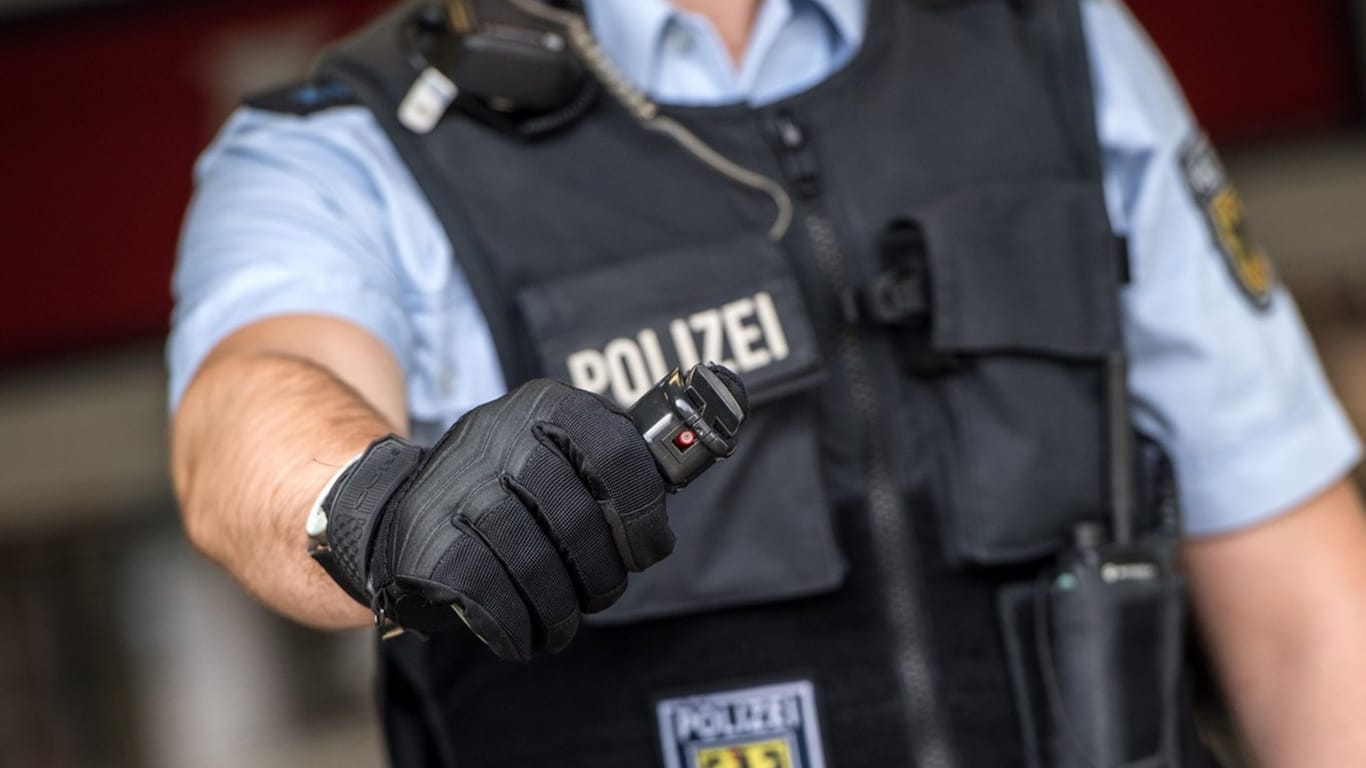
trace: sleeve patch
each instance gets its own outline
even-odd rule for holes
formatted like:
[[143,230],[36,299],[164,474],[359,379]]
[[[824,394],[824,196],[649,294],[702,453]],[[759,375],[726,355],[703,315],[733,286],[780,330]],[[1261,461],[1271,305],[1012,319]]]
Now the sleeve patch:
[[1182,169],[1197,205],[1205,218],[1213,239],[1225,261],[1232,277],[1241,291],[1258,310],[1265,310],[1270,306],[1273,289],[1276,283],[1275,271],[1265,251],[1252,236],[1241,199],[1229,179],[1223,165],[1206,136],[1201,132],[1188,141],[1181,155]]

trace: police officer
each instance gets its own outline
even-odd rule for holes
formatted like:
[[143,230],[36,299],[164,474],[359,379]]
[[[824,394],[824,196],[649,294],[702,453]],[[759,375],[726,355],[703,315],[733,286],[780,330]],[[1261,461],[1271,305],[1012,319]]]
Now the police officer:
[[[405,5],[331,51],[310,83],[258,98],[238,112],[200,161],[175,279],[177,305],[170,351],[174,475],[189,537],[267,604],[303,623],[334,629],[381,623],[384,715],[393,762],[405,765],[1107,765],[1154,755],[1165,765],[1195,764],[1172,653],[1147,653],[1180,633],[1159,595],[1142,639],[1068,635],[1069,540],[1159,541],[1180,508],[1183,565],[1199,624],[1249,744],[1264,765],[1354,765],[1366,760],[1357,714],[1366,708],[1366,522],[1346,479],[1360,448],[1323,378],[1294,306],[1246,228],[1237,197],[1156,53],[1120,3],[1109,0],[918,2],[911,0],[587,0],[582,7],[508,1]],[[666,490],[622,408],[670,366],[725,362],[747,383],[754,410],[738,453],[666,503]],[[1137,443],[1133,515],[1112,515],[1130,435],[1108,429],[1105,378],[1124,349]],[[1134,743],[1110,742],[1069,695],[1153,684],[1156,719],[1114,719]],[[1124,682],[1068,678],[1074,648],[1095,648],[1144,673]],[[508,50],[535,51],[517,77],[484,79],[461,64]],[[1102,581],[1134,585],[1171,564],[1161,558],[1108,562]]]

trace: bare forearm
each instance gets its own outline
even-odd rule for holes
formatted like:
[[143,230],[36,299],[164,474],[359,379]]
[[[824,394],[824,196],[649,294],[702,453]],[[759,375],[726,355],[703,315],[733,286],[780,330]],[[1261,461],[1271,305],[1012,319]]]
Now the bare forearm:
[[1366,765],[1366,732],[1360,728],[1360,714],[1366,710],[1366,583],[1366,526],[1359,498],[1349,484],[1342,483],[1284,517],[1252,531],[1188,546],[1187,555],[1195,602],[1205,636],[1246,739],[1261,766]]
[[339,467],[374,439],[395,429],[359,394],[326,369],[303,358],[273,353],[248,353],[225,355],[205,365],[185,395],[173,423],[173,475],[188,535],[196,546],[221,564],[262,601],[290,617],[315,626],[334,628],[364,625],[370,614],[346,595],[306,553],[305,517],[321,488]]
[[1341,766],[1366,764],[1366,736],[1360,724],[1361,713],[1366,712],[1366,665],[1363,661],[1362,641],[1366,638],[1366,625],[1359,616],[1330,619],[1306,629],[1306,650],[1285,655],[1278,664],[1263,671],[1264,680],[1253,683],[1256,694],[1238,705],[1239,718],[1258,765],[1267,768],[1291,768],[1299,766]]

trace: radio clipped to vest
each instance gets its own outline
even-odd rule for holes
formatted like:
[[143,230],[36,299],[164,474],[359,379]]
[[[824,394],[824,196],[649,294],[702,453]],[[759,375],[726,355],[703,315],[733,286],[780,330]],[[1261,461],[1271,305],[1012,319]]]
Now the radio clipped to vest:
[[593,36],[584,17],[572,0],[448,0],[447,4],[423,3],[400,26],[406,56],[418,73],[398,105],[398,123],[420,137],[431,133],[452,108],[504,133],[524,139],[538,138],[567,127],[586,115],[602,89],[644,129],[664,135],[699,162],[733,182],[770,197],[776,210],[768,235],[775,242],[783,238],[792,220],[792,200],[781,184],[724,156],[677,120],[660,113],[659,106],[612,62]]
[[[1135,462],[1123,353],[1113,352],[1106,363],[1111,514],[1108,526],[1092,520],[1076,524],[1071,545],[1034,583],[1011,586],[1002,593],[1002,609],[1026,739],[1033,765],[1061,768],[1179,768],[1183,763],[1178,721],[1183,645],[1183,580],[1175,569],[1179,526],[1168,467],[1158,453]],[[1143,506],[1157,512],[1150,520],[1136,521],[1135,474],[1148,476],[1155,498]]]
[[451,108],[504,132],[528,139],[571,124],[589,108],[598,92],[598,84],[571,49],[562,28],[546,18],[524,11],[518,4],[499,0],[451,0],[444,4],[423,4],[412,14],[401,30],[409,57],[420,72],[400,104],[398,118],[405,127],[418,134],[430,133]]

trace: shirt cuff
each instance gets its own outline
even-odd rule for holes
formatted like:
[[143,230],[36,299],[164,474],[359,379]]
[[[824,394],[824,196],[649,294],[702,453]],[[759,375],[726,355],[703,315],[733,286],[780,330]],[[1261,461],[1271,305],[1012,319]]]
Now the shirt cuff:
[[1187,536],[1208,536],[1231,532],[1262,523],[1287,512],[1333,485],[1350,472],[1362,456],[1362,445],[1336,399],[1329,393],[1324,399],[1309,398],[1280,424],[1245,442],[1248,447],[1208,456],[1173,460],[1183,512],[1183,529]]
[[169,409],[173,413],[199,366],[216,345],[236,330],[268,317],[292,314],[327,315],[353,323],[378,337],[393,353],[405,371],[409,368],[407,351],[410,347],[411,331],[401,313],[389,299],[373,291],[328,291],[324,289],[307,292],[290,291],[228,302],[201,304],[176,322],[167,346],[167,359],[169,371]]

